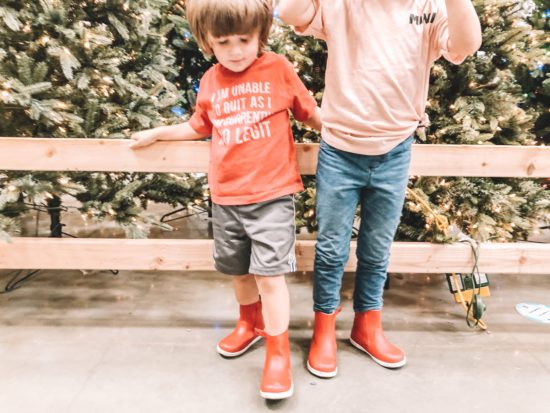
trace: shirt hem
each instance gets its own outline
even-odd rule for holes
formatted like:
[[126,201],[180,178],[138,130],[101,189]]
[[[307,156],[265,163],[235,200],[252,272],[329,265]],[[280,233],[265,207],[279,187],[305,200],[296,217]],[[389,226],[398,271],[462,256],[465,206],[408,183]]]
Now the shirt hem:
[[[343,151],[363,155],[376,156],[386,154],[412,135],[416,129],[416,125],[412,130],[407,133],[395,136],[367,137],[348,139],[344,137],[336,137],[323,128],[322,139],[331,146],[335,148]],[[380,140],[384,140],[384,142],[380,142]]]
[[213,202],[219,205],[224,205],[228,206],[233,205],[247,205],[272,200],[283,196],[301,192],[304,188],[302,183],[281,188],[275,191],[271,191],[267,193],[245,195],[229,197],[219,196],[212,193],[212,202]]

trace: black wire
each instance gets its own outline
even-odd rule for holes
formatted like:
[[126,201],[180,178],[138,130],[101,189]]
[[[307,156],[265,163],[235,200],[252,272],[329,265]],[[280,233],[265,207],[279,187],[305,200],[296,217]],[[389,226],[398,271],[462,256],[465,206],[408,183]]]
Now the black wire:
[[15,275],[6,285],[3,291],[0,291],[0,294],[6,294],[11,292],[21,287],[26,283],[31,280],[34,276],[38,274],[40,270],[35,270],[30,272],[25,276],[17,280],[23,270],[18,270]]
[[[466,322],[468,326],[472,328],[476,327],[479,323],[480,319],[475,317],[475,307],[478,305],[477,300],[478,296],[481,292],[481,277],[479,273],[478,263],[479,259],[479,243],[471,239],[467,239],[460,242],[466,242],[470,247],[474,256],[474,263],[470,274],[472,278],[472,297],[467,305],[466,318]],[[479,279],[478,286],[478,290],[477,294],[475,293],[476,283],[476,273]],[[470,321],[470,312],[471,314],[471,318],[475,320],[475,324]]]
[[[31,271],[21,278],[19,278],[23,270],[17,270],[14,276],[9,280],[5,286],[3,291],[0,291],[0,294],[6,294],[14,291],[20,288],[35,277],[35,276],[42,270],[39,269]],[[35,232],[36,234],[38,232],[39,218],[41,212],[46,212],[48,213],[53,210],[63,211],[67,211],[67,208],[62,206],[58,207],[51,208],[44,204],[28,203],[24,204],[29,207],[29,209],[37,211],[36,225]],[[52,228],[50,234],[53,234],[57,230],[62,228],[65,224],[59,223],[53,230]],[[61,232],[63,234],[73,237],[72,235]]]

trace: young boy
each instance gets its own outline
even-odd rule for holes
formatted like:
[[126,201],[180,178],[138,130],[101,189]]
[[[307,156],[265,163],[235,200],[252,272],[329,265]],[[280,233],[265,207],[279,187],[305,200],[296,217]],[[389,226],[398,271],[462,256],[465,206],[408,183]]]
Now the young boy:
[[133,148],[143,147],[159,140],[193,140],[211,136],[209,183],[213,204],[214,254],[215,266],[221,272],[233,276],[236,299],[240,305],[240,316],[235,329],[218,343],[217,351],[225,357],[240,356],[263,336],[266,341],[266,354],[260,393],[263,398],[280,399],[290,397],[293,392],[288,339],[289,297],[284,273],[295,271],[295,234],[293,193],[303,189],[297,163],[288,110],[292,110],[294,118],[320,130],[319,110],[315,101],[297,76],[292,66],[284,57],[262,50],[266,44],[272,21],[271,0],[188,0],[186,10],[191,29],[203,51],[216,57],[218,61],[201,79],[195,111],[189,122],[139,132],[133,135]]
[[392,241],[400,219],[408,180],[412,135],[417,127],[426,124],[424,112],[428,93],[430,67],[441,55],[457,65],[477,50],[481,42],[481,32],[478,18],[470,0],[279,0],[279,13],[284,22],[296,26],[297,32],[314,36],[327,41],[328,57],[322,108],[323,126],[317,172],[316,218],[319,224],[314,271],[314,332],[307,365],[312,374],[322,377],[334,377],[337,373],[335,322],[339,309],[341,283],[344,267],[349,257],[349,243],[357,205],[361,203],[361,221],[357,243],[357,265],[353,303],[355,316],[350,338],[353,345],[373,358],[376,363],[388,368],[399,368],[407,363],[404,352],[385,338],[381,323],[382,299]]

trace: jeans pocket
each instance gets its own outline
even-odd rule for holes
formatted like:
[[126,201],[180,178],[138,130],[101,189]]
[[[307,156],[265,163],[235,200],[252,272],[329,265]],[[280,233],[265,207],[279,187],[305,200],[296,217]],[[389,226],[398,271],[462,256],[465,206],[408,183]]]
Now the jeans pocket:
[[386,158],[393,158],[402,154],[405,152],[410,151],[414,140],[414,136],[410,136],[407,138],[390,151],[386,154]]

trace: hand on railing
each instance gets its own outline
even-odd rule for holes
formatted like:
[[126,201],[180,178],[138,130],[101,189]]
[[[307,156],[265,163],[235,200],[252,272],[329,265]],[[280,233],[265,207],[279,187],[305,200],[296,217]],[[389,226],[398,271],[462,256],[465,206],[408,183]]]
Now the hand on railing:
[[145,130],[132,134],[130,138],[132,141],[129,147],[132,149],[136,149],[148,146],[152,144],[158,140],[158,136],[157,132],[153,129],[148,129],[150,130]]
[[158,141],[185,141],[202,139],[210,135],[210,132],[206,134],[196,132],[191,126],[189,122],[184,122],[178,124],[166,126],[161,126],[154,128],[137,132],[131,135],[131,140],[134,141],[130,144],[130,148],[135,149],[148,146]]

